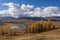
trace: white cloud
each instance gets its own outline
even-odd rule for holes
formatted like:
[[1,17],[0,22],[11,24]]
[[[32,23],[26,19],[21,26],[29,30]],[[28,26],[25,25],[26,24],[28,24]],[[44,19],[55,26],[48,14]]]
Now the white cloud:
[[34,6],[32,5],[28,5],[22,4],[21,7],[22,10],[28,11],[32,11],[34,8]]
[[[8,17],[8,16],[11,16],[16,18],[18,18],[18,17],[40,17],[41,15],[42,17],[47,17],[47,16],[60,16],[60,10],[59,10],[59,7],[55,7],[55,6],[49,6],[49,7],[46,7],[43,9],[40,7],[35,8],[33,5],[25,5],[25,4],[20,5],[15,3],[5,3],[1,5],[4,5],[10,7],[7,10],[2,10],[2,11],[0,11],[0,15],[2,15],[2,17],[5,17],[5,16]],[[7,16],[7,15],[9,15]],[[0,16],[1,17],[1,16]]]
[[[51,6],[49,7],[44,8],[43,12],[44,14],[44,16],[49,16],[49,17],[54,15],[58,14],[59,10],[59,7]],[[58,16],[59,15],[57,15],[57,16]]]

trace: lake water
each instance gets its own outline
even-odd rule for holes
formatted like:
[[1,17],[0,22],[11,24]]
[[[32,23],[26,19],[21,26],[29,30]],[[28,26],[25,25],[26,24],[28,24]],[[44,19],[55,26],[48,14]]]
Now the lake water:
[[22,28],[22,29],[26,28],[26,25],[25,24],[22,24],[14,26],[10,27],[12,28],[18,28],[16,29]]

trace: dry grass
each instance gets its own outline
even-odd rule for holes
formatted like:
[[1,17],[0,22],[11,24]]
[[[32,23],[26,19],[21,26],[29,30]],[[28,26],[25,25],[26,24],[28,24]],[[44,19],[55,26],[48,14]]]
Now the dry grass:
[[[27,30],[25,29],[22,30],[22,29],[12,29],[10,27],[18,24],[11,24],[10,22],[9,24],[2,25],[0,29],[0,40],[60,40],[60,36],[59,35],[60,35],[60,29],[59,30],[56,29],[56,30],[51,30],[51,29],[54,29],[55,27],[59,27],[60,28],[60,22],[54,21],[52,22],[49,20],[48,21],[41,20],[41,21],[36,21],[31,24],[30,24],[26,26],[29,26]],[[40,31],[41,32],[42,29],[44,31],[45,30],[46,32],[38,33]],[[26,32],[29,32],[29,34],[26,34]],[[51,36],[51,35],[56,35],[56,37],[55,36]],[[51,31],[46,31],[46,30],[51,30]],[[36,34],[33,34],[34,31]],[[32,32],[32,34],[30,32]],[[39,29],[39,31],[38,30]],[[46,35],[48,35],[46,36]],[[48,24],[47,24],[48,23]],[[37,33],[36,32],[37,32]],[[25,34],[26,34],[26,35]],[[49,36],[50,36],[50,37]]]

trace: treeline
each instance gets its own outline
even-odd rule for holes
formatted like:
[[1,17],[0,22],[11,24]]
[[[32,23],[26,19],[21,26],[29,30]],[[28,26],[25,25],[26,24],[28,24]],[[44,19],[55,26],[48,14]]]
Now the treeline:
[[51,19],[48,19],[48,21],[44,21],[44,20],[34,22],[30,24],[27,24],[26,32],[29,33],[39,33],[44,31],[51,30],[57,28],[55,26],[51,21]]

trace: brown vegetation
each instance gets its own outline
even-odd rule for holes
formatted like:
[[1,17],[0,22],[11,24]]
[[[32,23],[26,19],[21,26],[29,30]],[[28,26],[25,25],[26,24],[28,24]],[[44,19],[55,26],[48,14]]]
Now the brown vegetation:
[[[26,23],[26,28],[24,29],[12,29],[9,27],[14,25],[12,24],[6,25],[3,25],[5,26],[0,29],[0,35],[7,35],[14,36],[23,34],[28,33],[39,33],[47,30],[51,30],[56,28],[54,24],[52,23],[50,19],[47,20],[49,21],[40,20],[42,21],[35,21],[31,23],[27,24]],[[15,25],[17,24],[13,24]]]
[[50,19],[47,20],[49,21],[45,21],[43,20],[34,22],[30,24],[28,24],[27,31],[29,33],[37,33],[42,32],[48,30],[55,29],[55,27],[53,23],[52,23]]

